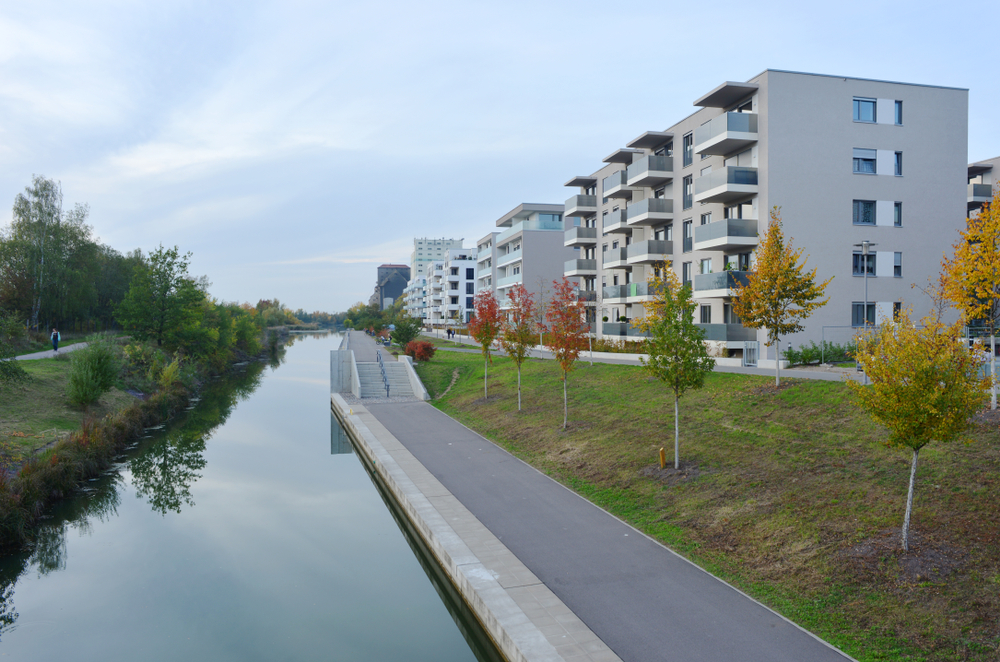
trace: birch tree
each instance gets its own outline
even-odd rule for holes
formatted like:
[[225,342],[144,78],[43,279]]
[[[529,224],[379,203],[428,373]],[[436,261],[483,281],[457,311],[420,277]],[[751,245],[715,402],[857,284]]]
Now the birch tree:
[[786,241],[783,233],[779,207],[775,206],[770,213],[770,224],[757,250],[753,271],[747,275],[747,285],[737,283],[733,289],[733,310],[746,328],[767,329],[767,347],[775,346],[775,385],[780,385],[780,337],[803,329],[801,322],[815,310],[828,302],[829,298],[820,300],[832,277],[821,283],[816,283],[816,268],[805,273],[805,263],[800,261],[802,249],[794,249],[790,238]]
[[53,249],[53,234],[57,233],[62,215],[62,193],[60,184],[39,175],[34,175],[30,186],[16,196],[13,209],[12,234],[24,244],[28,273],[31,279],[31,294],[29,314],[29,324],[37,329],[39,316],[43,301],[43,293],[47,283],[48,271],[51,267],[51,253]]

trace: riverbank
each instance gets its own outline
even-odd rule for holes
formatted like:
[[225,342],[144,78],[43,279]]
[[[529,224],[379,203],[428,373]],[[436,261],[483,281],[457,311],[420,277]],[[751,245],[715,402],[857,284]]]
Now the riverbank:
[[673,445],[673,401],[637,367],[580,363],[568,380],[570,430],[562,432],[561,382],[551,362],[528,361],[523,374],[524,411],[516,411],[516,373],[510,361],[497,358],[490,370],[490,399],[482,401],[482,357],[458,352],[441,352],[417,369],[431,394],[437,397],[459,374],[447,396],[434,402],[437,407],[574,490],[859,659],[993,660],[1000,645],[1000,604],[995,600],[1000,579],[1000,520],[992,496],[1000,482],[1000,440],[995,423],[983,423],[971,436],[975,443],[927,448],[921,453],[912,534],[918,541],[908,556],[897,551],[910,458],[878,444],[883,435],[851,403],[841,383],[789,379],[776,391],[765,376],[711,374],[704,389],[681,399],[681,471],[658,469],[658,447]]

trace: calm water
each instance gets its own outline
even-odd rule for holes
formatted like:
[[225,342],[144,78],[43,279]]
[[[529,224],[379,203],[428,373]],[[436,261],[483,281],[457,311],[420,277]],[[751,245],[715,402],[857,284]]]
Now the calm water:
[[212,386],[189,413],[140,442],[109,475],[90,483],[85,493],[58,506],[31,553],[4,558],[0,567],[0,658],[16,660],[202,660],[473,661],[475,656],[359,460],[345,443],[329,410],[329,351],[339,346],[339,336],[304,336],[288,347],[281,366],[251,365],[240,378]]

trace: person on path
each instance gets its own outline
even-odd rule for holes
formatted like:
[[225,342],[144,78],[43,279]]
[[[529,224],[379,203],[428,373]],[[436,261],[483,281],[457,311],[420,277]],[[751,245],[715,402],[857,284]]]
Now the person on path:
[[57,329],[53,327],[51,335],[51,339],[53,347],[53,351],[58,354],[58,344],[61,338],[59,333]]

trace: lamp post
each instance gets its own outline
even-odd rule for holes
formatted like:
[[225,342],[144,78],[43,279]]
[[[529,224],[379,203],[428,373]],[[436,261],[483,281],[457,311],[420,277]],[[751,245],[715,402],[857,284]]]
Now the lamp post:
[[[864,281],[864,295],[863,314],[864,326],[867,331],[868,324],[867,312],[868,300],[868,281],[870,248],[878,244],[873,243],[868,240],[865,240],[858,244],[854,244],[854,247],[860,247],[862,256],[862,265]],[[864,383],[867,384],[867,375],[865,372],[864,377]]]

